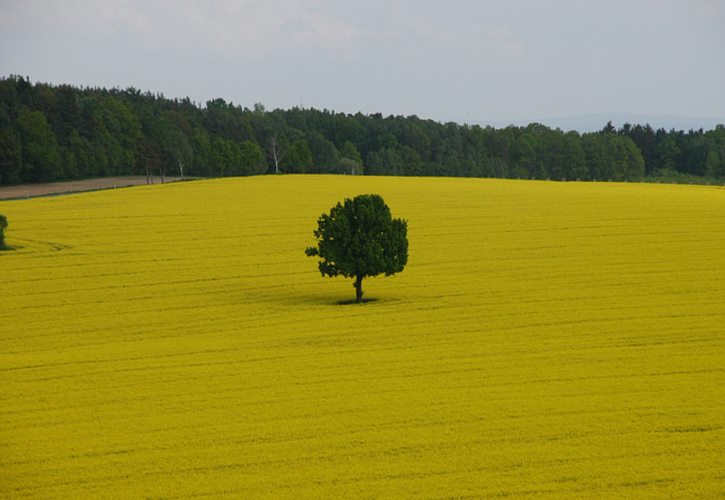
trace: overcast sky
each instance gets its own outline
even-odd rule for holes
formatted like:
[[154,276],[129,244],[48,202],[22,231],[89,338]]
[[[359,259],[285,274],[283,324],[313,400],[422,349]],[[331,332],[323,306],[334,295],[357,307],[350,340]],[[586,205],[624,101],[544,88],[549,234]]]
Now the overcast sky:
[[630,113],[725,118],[725,1],[717,0],[445,0],[259,0],[113,1],[97,0],[0,0],[0,75],[28,75],[32,81],[113,87],[134,87],[202,102],[218,97],[249,107],[260,101],[268,108],[302,106],[349,112],[415,115],[445,121],[508,121],[598,113]]

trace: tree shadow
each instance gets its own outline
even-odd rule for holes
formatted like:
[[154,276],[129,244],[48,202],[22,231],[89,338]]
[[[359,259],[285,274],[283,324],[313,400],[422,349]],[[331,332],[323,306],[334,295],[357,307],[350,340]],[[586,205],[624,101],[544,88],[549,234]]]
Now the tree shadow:
[[354,294],[350,295],[336,292],[324,293],[304,293],[300,291],[296,293],[286,293],[284,297],[280,297],[280,303],[289,306],[313,306],[317,307],[334,306],[349,306],[378,303],[386,303],[392,299],[385,297],[373,297],[365,298],[358,304],[355,300]]
[[339,300],[334,303],[334,304],[339,305],[349,305],[362,304],[376,302],[380,299],[374,298],[364,298],[359,302],[358,303],[355,299],[345,300]]

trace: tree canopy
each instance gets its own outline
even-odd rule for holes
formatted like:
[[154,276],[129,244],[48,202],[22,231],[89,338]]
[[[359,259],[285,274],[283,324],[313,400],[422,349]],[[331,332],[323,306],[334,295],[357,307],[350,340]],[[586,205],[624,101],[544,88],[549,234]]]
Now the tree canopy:
[[5,244],[4,236],[4,232],[8,225],[7,219],[5,215],[0,214],[0,250],[3,250],[7,248]]
[[600,132],[583,134],[554,129],[535,123],[522,127],[493,128],[432,121],[413,116],[389,116],[300,108],[267,110],[259,103],[249,109],[218,98],[201,105],[187,98],[173,99],[132,88],[82,88],[66,85],[33,84],[26,77],[12,76],[0,79],[0,184],[47,181],[101,176],[159,174],[209,177],[271,173],[340,173],[374,175],[488,177],[566,180],[613,180],[632,181],[681,175],[693,179],[725,179],[725,129],[722,125],[713,130],[668,131],[644,125],[625,125],[618,130],[609,123]]
[[321,215],[318,221],[318,227],[313,231],[318,246],[306,248],[306,255],[320,257],[318,268],[323,276],[335,277],[339,275],[355,279],[356,302],[362,302],[362,280],[366,277],[383,274],[389,276],[402,271],[406,265],[408,256],[407,221],[392,217],[390,210],[380,195],[374,194],[367,194],[344,200],[342,204],[338,203],[327,213]]

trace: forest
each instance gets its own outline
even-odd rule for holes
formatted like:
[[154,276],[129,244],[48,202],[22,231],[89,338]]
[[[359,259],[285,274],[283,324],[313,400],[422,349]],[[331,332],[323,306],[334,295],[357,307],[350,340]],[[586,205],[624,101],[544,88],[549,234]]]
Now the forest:
[[609,123],[596,133],[568,132],[533,123],[525,127],[510,126],[501,129],[435,121],[414,116],[389,116],[300,108],[267,110],[259,103],[250,109],[218,98],[201,105],[188,99],[174,99],[132,88],[95,88],[33,83],[26,77],[12,75],[0,79],[0,185],[119,175],[146,175],[212,177],[281,173],[335,173],[377,175],[479,177],[575,180],[721,182],[725,179],[725,126],[719,125],[713,130],[656,130],[648,125],[624,124],[619,130]]

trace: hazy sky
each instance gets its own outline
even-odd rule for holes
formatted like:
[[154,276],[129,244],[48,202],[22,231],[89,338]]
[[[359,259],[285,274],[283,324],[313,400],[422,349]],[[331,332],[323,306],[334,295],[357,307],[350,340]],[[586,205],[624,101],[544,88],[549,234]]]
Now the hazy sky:
[[96,86],[135,87],[202,102],[218,96],[248,107],[260,101],[268,108],[300,105],[351,112],[415,115],[438,120],[503,121],[610,112],[725,118],[725,0],[504,0],[498,1],[436,0],[278,0],[255,1],[207,0],[166,1],[0,0],[0,75],[21,74],[37,81]]

